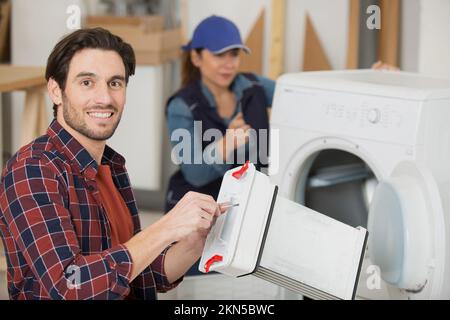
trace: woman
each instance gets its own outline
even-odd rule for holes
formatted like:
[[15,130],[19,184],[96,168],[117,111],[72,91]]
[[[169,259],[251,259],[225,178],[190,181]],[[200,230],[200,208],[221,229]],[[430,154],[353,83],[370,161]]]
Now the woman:
[[[208,194],[217,198],[223,176],[226,171],[242,164],[247,160],[253,160],[258,169],[267,166],[267,151],[269,122],[268,111],[272,103],[275,83],[268,79],[252,74],[239,73],[240,55],[243,50],[247,54],[251,52],[242,42],[239,31],[234,23],[224,17],[212,16],[202,21],[196,28],[191,41],[184,48],[182,79],[182,89],[169,99],[167,106],[167,116],[169,136],[174,147],[179,143],[177,130],[182,129],[189,133],[189,150],[184,149],[178,154],[171,154],[180,162],[180,168],[170,179],[166,200],[166,212],[170,210],[188,190]],[[220,130],[221,136],[212,141],[203,135],[210,129]],[[249,143],[250,137],[255,137],[255,144]],[[183,154],[190,151],[189,155]]]
[[[188,190],[208,194],[217,199],[223,175],[229,169],[241,165],[247,160],[251,160],[259,170],[267,165],[268,139],[269,122],[268,117],[273,98],[275,83],[271,80],[252,74],[239,73],[240,54],[243,50],[247,54],[251,52],[242,42],[239,31],[234,23],[224,17],[212,16],[202,21],[196,28],[191,41],[184,48],[182,79],[182,88],[169,99],[167,106],[167,116],[169,136],[174,147],[172,156],[180,165],[180,169],[171,177],[167,192],[165,209],[168,213]],[[176,146],[187,136],[180,133],[180,129],[188,133],[189,140],[188,147],[179,152]],[[220,130],[221,138],[214,140],[203,136],[210,129]],[[375,69],[391,70],[395,68],[380,61],[371,66]],[[254,137],[256,132],[255,144],[249,143],[249,137]]]

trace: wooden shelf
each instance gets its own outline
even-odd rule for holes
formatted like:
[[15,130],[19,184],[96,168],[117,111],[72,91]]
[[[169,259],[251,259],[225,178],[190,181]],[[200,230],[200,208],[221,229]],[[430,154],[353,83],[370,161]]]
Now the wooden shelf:
[[26,91],[26,96],[21,125],[21,147],[40,135],[45,133],[48,125],[48,120],[45,102],[46,90],[45,69],[42,67],[26,67],[10,65],[0,65],[0,92],[22,91]]
[[41,67],[27,67],[7,65],[0,65],[0,92],[6,92],[18,90],[25,90],[32,87],[41,86],[45,85],[46,81],[44,76],[45,72],[45,68]]

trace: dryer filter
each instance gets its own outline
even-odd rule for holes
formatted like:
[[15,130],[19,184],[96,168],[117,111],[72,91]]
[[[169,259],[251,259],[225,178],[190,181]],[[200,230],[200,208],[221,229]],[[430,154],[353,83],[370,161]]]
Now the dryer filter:
[[277,194],[278,188],[270,183],[269,177],[257,171],[253,165],[247,163],[246,166],[228,171],[224,176],[218,199],[218,203],[232,203],[228,210],[216,220],[208,235],[200,263],[199,270],[203,272],[216,271],[230,276],[237,277],[251,274],[311,298],[320,299],[354,299],[368,236],[367,230],[361,227],[354,228],[282,197]]

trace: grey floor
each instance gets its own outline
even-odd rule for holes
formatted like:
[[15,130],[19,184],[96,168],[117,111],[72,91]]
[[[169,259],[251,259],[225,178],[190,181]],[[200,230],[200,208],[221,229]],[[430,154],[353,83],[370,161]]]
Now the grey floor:
[[[293,294],[272,284],[252,276],[248,276],[236,279],[217,274],[205,275],[185,277],[184,281],[175,289],[163,294],[159,294],[159,299],[166,300],[170,299],[203,300],[228,299],[238,300],[249,299],[290,299],[297,297]],[[142,212],[141,217],[142,228],[144,228],[158,220],[163,215],[158,212]],[[8,299],[6,274],[4,270],[0,270],[0,300]],[[4,259],[3,252],[0,252],[0,259]]]

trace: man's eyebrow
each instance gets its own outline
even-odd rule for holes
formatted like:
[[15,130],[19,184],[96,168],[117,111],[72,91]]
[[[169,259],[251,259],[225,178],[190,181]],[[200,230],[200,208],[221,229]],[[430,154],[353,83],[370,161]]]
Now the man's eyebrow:
[[[89,72],[81,72],[74,78],[76,79],[84,77],[90,77],[97,78],[97,76],[95,73]],[[110,77],[108,81],[109,82],[114,80],[118,80],[125,81],[125,76],[121,75],[115,75],[111,77]]]
[[125,81],[125,76],[121,75],[115,75],[111,77],[108,82],[115,80],[118,80]]
[[96,77],[98,76],[94,73],[90,72],[80,72],[76,77],[76,78],[87,77]]

